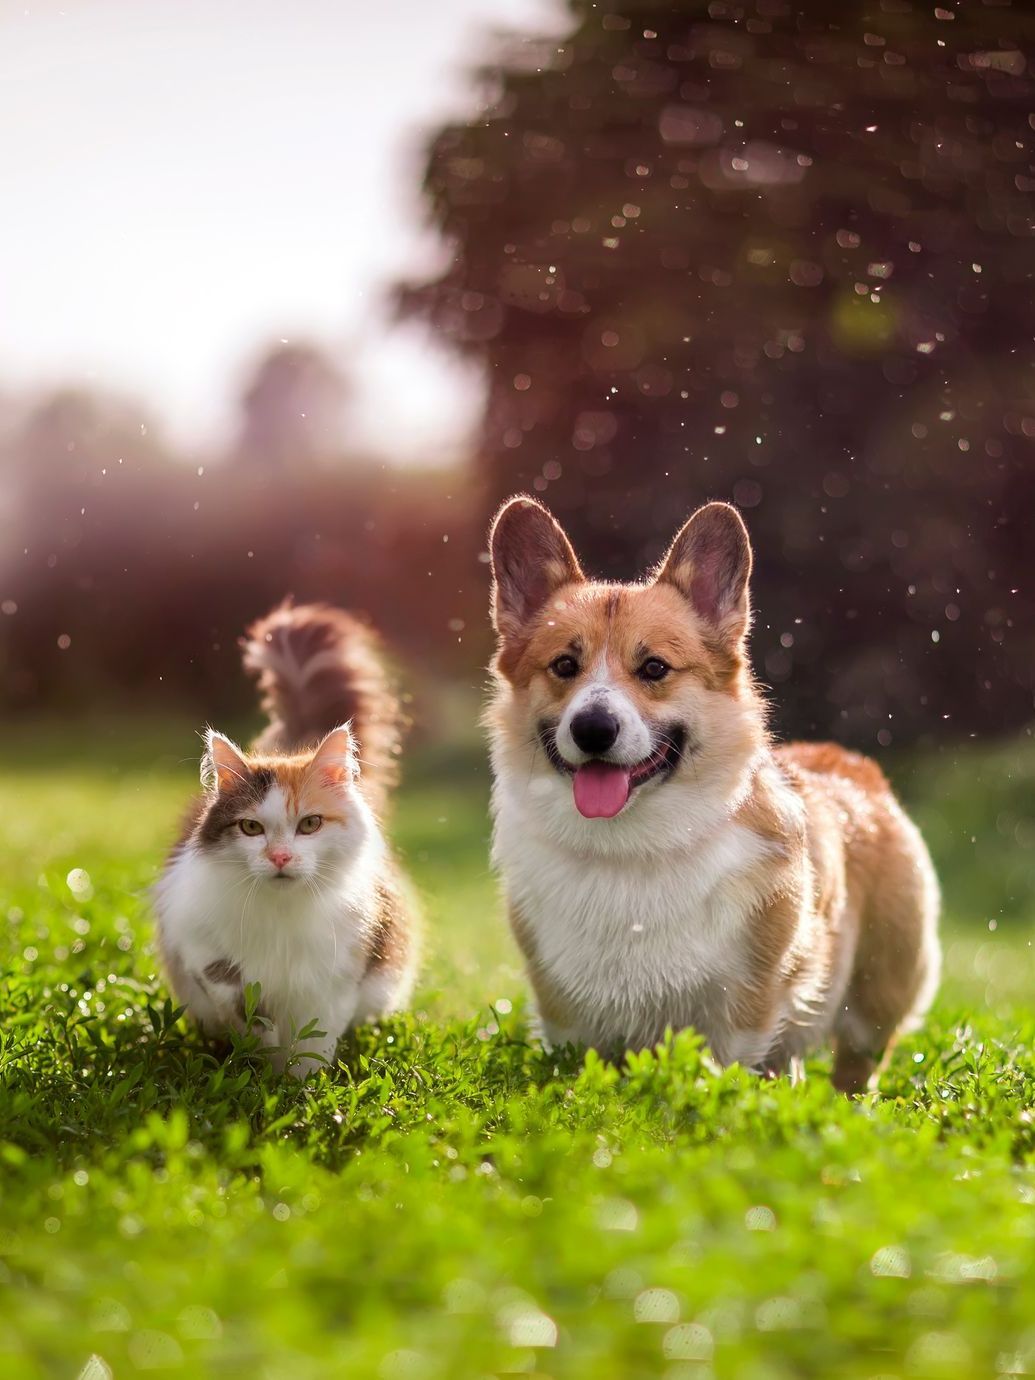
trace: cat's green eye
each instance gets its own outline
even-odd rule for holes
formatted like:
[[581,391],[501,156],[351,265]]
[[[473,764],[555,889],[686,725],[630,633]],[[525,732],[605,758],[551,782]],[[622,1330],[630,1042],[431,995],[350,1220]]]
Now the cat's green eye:
[[312,834],[319,830],[323,822],[323,817],[318,814],[313,814],[302,818],[297,827],[297,832],[301,834]]
[[264,827],[258,820],[247,818],[243,818],[238,821],[240,830],[246,835],[251,836],[258,836],[264,834]]

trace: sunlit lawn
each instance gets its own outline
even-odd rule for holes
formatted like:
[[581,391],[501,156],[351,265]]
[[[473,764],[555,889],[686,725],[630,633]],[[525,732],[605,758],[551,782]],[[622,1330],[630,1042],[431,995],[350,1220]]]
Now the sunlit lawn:
[[[426,900],[429,951],[416,1014],[349,1042],[334,1073],[300,1089],[243,1056],[220,1062],[170,1014],[151,951],[146,892],[193,782],[195,741],[185,725],[100,725],[74,730],[7,730],[0,787],[4,991],[0,1028],[0,1375],[24,1376],[190,1375],[438,1377],[513,1373],[589,1377],[665,1375],[674,1380],[1013,1375],[1035,1367],[1035,1097],[1035,752],[1029,742],[893,765],[934,847],[947,896],[947,978],[934,1018],[896,1054],[882,1097],[852,1105],[832,1094],[818,1059],[804,1088],[760,1084],[737,1070],[718,1075],[689,1036],[619,1072],[595,1061],[554,1060],[524,1042],[523,981],[487,866],[486,767],[478,750],[419,752],[398,805],[394,834]],[[93,895],[69,889],[72,868],[88,872]]]

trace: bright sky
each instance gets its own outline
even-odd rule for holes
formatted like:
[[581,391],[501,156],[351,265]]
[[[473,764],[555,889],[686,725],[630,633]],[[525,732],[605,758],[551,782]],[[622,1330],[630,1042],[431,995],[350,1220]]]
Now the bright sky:
[[359,422],[364,440],[403,460],[433,460],[454,451],[476,422],[479,384],[415,327],[391,329],[382,291],[395,278],[434,268],[441,250],[423,227],[418,188],[422,134],[439,119],[474,107],[465,69],[477,61],[492,27],[543,29],[557,23],[555,0],[41,0],[0,2],[0,392],[68,380],[137,394],[162,418],[175,441],[205,445],[226,439],[243,374],[259,346],[273,339],[315,339],[330,346],[357,382]]

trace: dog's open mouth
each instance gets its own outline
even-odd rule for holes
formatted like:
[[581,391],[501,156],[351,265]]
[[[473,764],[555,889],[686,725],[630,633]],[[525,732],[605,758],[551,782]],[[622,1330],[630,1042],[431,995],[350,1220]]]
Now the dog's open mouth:
[[573,778],[573,797],[576,808],[585,818],[612,818],[623,809],[635,788],[662,774],[671,772],[678,764],[685,748],[686,730],[678,724],[660,733],[655,749],[648,758],[631,766],[595,758],[575,768],[565,760],[557,747],[553,728],[543,726],[540,730],[540,738],[549,761],[558,771]]

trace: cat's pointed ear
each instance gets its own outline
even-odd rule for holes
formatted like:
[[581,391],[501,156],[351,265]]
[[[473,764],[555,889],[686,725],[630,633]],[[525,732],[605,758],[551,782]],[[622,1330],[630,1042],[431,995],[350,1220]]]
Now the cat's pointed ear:
[[241,751],[229,738],[210,728],[205,731],[206,747],[201,764],[201,781],[206,788],[222,792],[230,790],[248,778],[249,770]]
[[560,525],[544,506],[528,496],[521,495],[510,499],[497,514],[490,532],[490,551],[492,571],[492,616],[495,627],[502,640],[518,635],[527,621],[537,613],[553,592],[565,584],[581,581],[585,578],[568,538]]
[[316,749],[310,769],[317,773],[322,784],[329,787],[343,785],[354,779],[359,770],[352,733],[347,725],[341,725],[327,734]]
[[740,644],[746,634],[749,621],[748,582],[752,566],[752,552],[745,524],[735,507],[714,501],[697,510],[676,536],[656,576],[656,582],[673,584],[688,600],[721,645],[733,647]]

